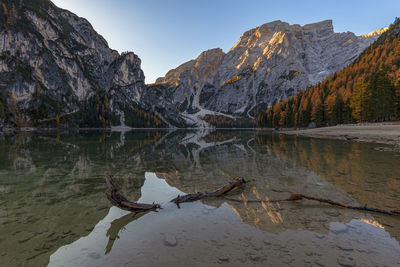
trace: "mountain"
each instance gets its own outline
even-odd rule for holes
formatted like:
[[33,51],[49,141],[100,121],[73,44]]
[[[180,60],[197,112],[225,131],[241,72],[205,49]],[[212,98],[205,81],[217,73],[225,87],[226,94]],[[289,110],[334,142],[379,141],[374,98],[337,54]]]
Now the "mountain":
[[322,82],[293,97],[278,103],[259,115],[258,122],[260,126],[276,127],[283,126],[307,126],[311,121],[320,126],[342,123],[350,123],[359,121],[382,121],[400,118],[400,19],[397,20],[369,47],[349,66],[329,77]]
[[303,26],[274,21],[245,32],[234,47],[226,53],[219,49],[211,49],[200,54],[196,59],[185,63],[158,79],[156,83],[146,85],[139,57],[132,52],[119,53],[109,48],[105,39],[95,31],[88,21],[56,6],[49,0],[0,0],[0,129],[6,126],[17,127],[104,127],[119,126],[142,127],[207,127],[211,125],[223,127],[254,127],[254,117],[259,110],[295,94],[349,64],[372,42],[377,39],[383,30],[359,37],[351,33],[334,33],[331,20]]
[[[183,124],[201,127],[206,127],[209,125],[201,118],[210,112],[202,109],[199,103],[201,90],[204,86],[211,75],[213,75],[221,64],[225,55],[222,49],[217,48],[206,51],[200,54],[196,59],[185,63],[175,69],[171,70],[163,78],[158,78],[155,84],[148,85],[148,89],[142,100],[165,114],[165,109],[171,103],[176,107]],[[149,102],[149,95],[156,91],[160,92],[159,97],[156,101],[153,97]]]
[[319,82],[324,78],[348,65],[366,48],[377,39],[383,30],[362,36],[357,36],[351,32],[339,33],[334,32],[331,19],[302,26],[296,24],[292,25],[281,21],[276,21],[265,24],[245,32],[234,46],[225,54],[219,49],[213,49],[202,53],[196,60],[192,60],[167,73],[164,77],[157,79],[155,87],[164,86],[167,95],[172,95],[181,112],[194,113],[198,112],[198,116],[204,116],[204,110],[234,115],[246,115],[251,118],[257,113],[258,108],[266,107],[294,95],[300,91]]
[[121,54],[109,48],[105,39],[96,32],[88,21],[56,6],[48,0],[24,0],[18,1],[2,0],[0,8],[1,19],[0,30],[0,124],[15,126],[52,126],[63,125],[67,127],[107,127],[111,125],[126,125],[138,127],[159,126],[165,125],[155,114],[147,112],[140,102],[141,93],[146,89],[144,74],[140,67],[141,62],[138,56],[131,52]]

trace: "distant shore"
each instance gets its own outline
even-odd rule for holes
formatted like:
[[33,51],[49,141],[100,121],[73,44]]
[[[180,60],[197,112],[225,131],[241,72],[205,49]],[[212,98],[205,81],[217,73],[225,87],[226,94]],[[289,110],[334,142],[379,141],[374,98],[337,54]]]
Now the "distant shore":
[[[182,130],[197,130],[195,131],[204,130],[232,130],[236,131],[239,130],[243,131],[248,130],[260,130],[260,128],[229,128],[207,127],[201,127],[195,128],[197,127],[177,128],[165,128],[167,127],[153,128],[149,127],[147,128],[143,128],[123,126],[114,126],[110,128],[98,128],[94,127],[92,128],[86,127],[80,128],[76,127],[72,128],[62,128],[64,127],[56,128],[29,127],[19,127],[21,128],[8,127],[0,128],[0,134],[11,134],[23,132],[68,132],[91,131],[97,131],[120,132],[138,131],[145,130],[165,130],[169,131]],[[261,130],[273,131],[273,128],[264,128]]]
[[278,132],[290,135],[294,135],[318,138],[335,139],[356,141],[393,145],[400,148],[400,122],[386,122],[384,123],[372,123],[350,124],[308,129],[294,130],[284,130]]
[[272,128],[180,128],[137,128],[123,127],[101,128],[75,128],[71,129],[57,128],[45,128],[25,127],[17,129],[15,128],[8,128],[1,130],[0,128],[0,133],[34,132],[71,131],[95,131],[97,130],[115,132],[138,130],[202,130],[206,129],[219,130],[248,130],[265,131],[279,133],[316,138],[345,140],[392,145],[396,147],[400,152],[400,121],[395,122],[373,123],[348,124],[326,127],[303,129],[287,129],[275,130]]

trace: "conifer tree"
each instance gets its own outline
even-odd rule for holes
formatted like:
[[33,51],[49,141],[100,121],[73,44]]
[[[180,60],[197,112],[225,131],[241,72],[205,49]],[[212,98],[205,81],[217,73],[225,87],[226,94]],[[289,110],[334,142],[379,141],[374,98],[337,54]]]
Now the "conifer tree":
[[360,78],[359,78],[356,83],[355,83],[351,102],[351,106],[353,110],[352,114],[355,119],[360,122],[365,121],[363,120],[367,119],[367,115],[369,110],[367,110],[368,105],[371,95],[368,89],[368,84],[364,79]]

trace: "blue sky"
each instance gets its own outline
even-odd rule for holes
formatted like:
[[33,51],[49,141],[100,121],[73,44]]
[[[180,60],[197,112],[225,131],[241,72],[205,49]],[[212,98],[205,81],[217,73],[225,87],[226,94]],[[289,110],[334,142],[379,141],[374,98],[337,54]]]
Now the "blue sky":
[[358,35],[367,33],[386,26],[393,22],[396,16],[400,16],[400,0],[336,0],[332,1],[314,0],[307,1],[291,0],[270,1],[266,0],[153,0],[52,0],[55,4],[89,20],[95,30],[107,40],[110,47],[119,51],[134,51],[142,60],[142,65],[146,78],[146,83],[151,83],[158,77],[163,76],[169,70],[189,60],[197,57],[202,51],[213,48],[220,47],[226,52],[234,45],[243,32],[260,25],[277,19],[294,24],[306,24],[332,18],[335,32],[352,31]]

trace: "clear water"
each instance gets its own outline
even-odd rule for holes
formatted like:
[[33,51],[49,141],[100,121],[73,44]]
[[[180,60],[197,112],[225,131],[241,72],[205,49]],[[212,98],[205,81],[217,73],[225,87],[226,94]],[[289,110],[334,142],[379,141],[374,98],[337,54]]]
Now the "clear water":
[[[236,266],[400,266],[400,218],[351,210],[347,210],[309,201],[271,203],[266,201],[287,198],[292,191],[355,205],[366,205],[384,209],[400,209],[400,153],[381,151],[380,145],[293,137],[251,131],[177,132],[155,131],[135,131],[123,133],[90,132],[75,134],[21,134],[14,136],[0,136],[0,266],[213,266],[217,265]],[[158,212],[133,214],[111,206],[105,195],[107,189],[103,174],[107,171],[112,173],[120,189],[129,200],[146,203],[159,202],[164,208]],[[230,193],[229,198],[243,200],[239,202],[225,199],[209,199],[199,202],[181,204],[180,209],[168,201],[178,195],[213,190],[229,182],[234,177],[243,177],[249,181],[246,185]],[[251,203],[244,200],[266,200],[262,203]]]

